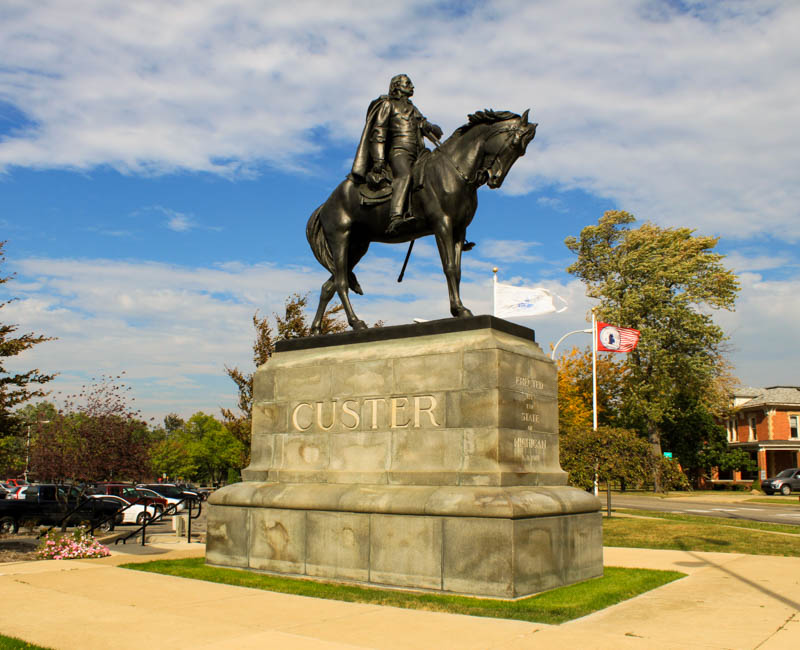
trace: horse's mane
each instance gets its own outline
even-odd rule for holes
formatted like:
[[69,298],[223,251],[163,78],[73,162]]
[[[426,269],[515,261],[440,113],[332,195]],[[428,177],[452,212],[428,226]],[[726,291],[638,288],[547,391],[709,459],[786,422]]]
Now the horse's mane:
[[453,135],[463,135],[473,127],[482,124],[494,124],[494,123],[520,117],[519,115],[510,111],[496,111],[492,109],[486,109],[468,115],[468,123],[460,127],[454,131]]

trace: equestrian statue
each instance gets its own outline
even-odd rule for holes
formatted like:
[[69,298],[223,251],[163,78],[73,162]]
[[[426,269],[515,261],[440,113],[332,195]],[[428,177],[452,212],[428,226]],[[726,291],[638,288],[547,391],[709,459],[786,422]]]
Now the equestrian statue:
[[[465,240],[467,226],[472,222],[477,206],[477,189],[484,184],[494,189],[500,187],[514,162],[525,154],[526,148],[535,135],[537,124],[528,122],[528,109],[521,116],[509,111],[481,110],[469,115],[468,121],[441,144],[442,129],[426,120],[410,100],[414,87],[407,75],[397,75],[391,80],[389,93],[371,102],[351,173],[312,214],[307,224],[306,235],[315,257],[332,274],[321,287],[319,304],[311,328],[311,334],[319,334],[324,313],[334,294],[338,294],[350,326],[355,330],[366,329],[366,324],[356,316],[349,298],[349,290],[364,295],[353,270],[372,242],[403,243],[434,234],[447,282],[451,314],[455,317],[470,317],[473,313],[463,305],[460,297],[461,253],[471,247]],[[435,144],[433,153],[424,146],[423,136]]]

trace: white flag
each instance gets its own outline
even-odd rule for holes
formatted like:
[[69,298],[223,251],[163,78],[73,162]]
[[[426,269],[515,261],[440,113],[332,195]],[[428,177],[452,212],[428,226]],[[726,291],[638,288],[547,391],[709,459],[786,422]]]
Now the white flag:
[[[494,316],[499,317],[521,317],[563,312],[567,307],[567,301],[544,288],[522,287],[501,283],[494,281]],[[555,298],[564,303],[563,307],[557,308],[554,303]]]

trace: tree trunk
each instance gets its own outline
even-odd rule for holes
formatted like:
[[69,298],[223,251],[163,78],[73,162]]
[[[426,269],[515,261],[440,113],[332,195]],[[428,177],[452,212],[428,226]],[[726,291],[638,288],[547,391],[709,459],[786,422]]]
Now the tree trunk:
[[648,435],[648,440],[651,445],[652,454],[654,463],[653,468],[653,476],[654,492],[658,493],[662,491],[660,472],[660,462],[662,454],[660,432],[654,423],[650,422],[647,427]]

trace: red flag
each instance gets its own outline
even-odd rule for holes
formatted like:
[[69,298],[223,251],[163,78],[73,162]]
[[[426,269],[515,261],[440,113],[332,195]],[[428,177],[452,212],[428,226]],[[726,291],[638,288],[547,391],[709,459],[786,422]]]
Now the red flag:
[[620,352],[628,352],[634,349],[637,345],[640,335],[638,330],[631,328],[623,328],[597,321],[597,348],[599,351]]

